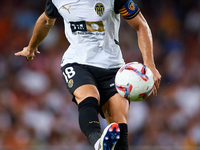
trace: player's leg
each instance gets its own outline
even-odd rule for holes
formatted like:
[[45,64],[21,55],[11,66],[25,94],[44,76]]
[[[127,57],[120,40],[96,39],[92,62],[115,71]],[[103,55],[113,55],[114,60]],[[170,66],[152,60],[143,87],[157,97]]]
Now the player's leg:
[[[104,131],[108,134],[104,136],[104,134],[102,135],[104,139],[109,139],[109,136],[112,137],[111,140],[109,141],[105,141],[104,144],[109,144],[110,146],[105,148],[109,150],[109,148],[113,150],[122,148],[122,150],[127,150],[128,148],[127,135],[127,124],[129,108],[129,101],[124,98],[123,98],[118,94],[114,85],[114,82],[115,76],[118,70],[118,68],[112,69],[106,69],[100,68],[90,67],[90,71],[91,70],[93,75],[95,76],[98,87],[100,94],[101,100],[100,104],[101,108],[100,112],[103,118],[105,117],[107,121],[108,125],[114,122],[119,123],[114,129],[114,132],[109,133],[109,126],[107,131]],[[118,139],[118,128],[120,128],[120,136],[121,136],[115,147],[115,144]],[[114,139],[113,141],[112,138]]]
[[[98,82],[98,87],[100,86],[103,93],[103,100],[107,101],[114,93],[115,95],[116,90],[113,86],[113,81],[116,70],[110,71],[106,69],[95,68],[77,64],[68,64],[62,67],[63,76],[66,82],[67,87],[69,91],[74,97],[73,101],[78,104],[79,114],[79,121],[80,127],[85,136],[89,139],[90,143],[96,147],[95,149],[101,150],[114,150],[114,146],[119,137],[119,125],[115,123],[108,126],[104,131],[102,136],[100,130],[100,126],[98,118],[99,91],[97,89],[97,84],[95,79],[93,78],[100,79]],[[98,143],[106,144],[106,146],[102,145],[100,149],[98,148]],[[107,89],[112,87],[111,91]],[[104,103],[101,102],[103,106]],[[92,76],[95,74],[95,77]],[[105,82],[102,81],[107,81]]]
[[89,85],[85,85],[81,86],[74,91],[74,95],[78,105],[79,113],[79,123],[81,130],[95,148],[97,150],[114,150],[114,146],[116,142],[120,137],[120,132],[119,125],[115,123],[109,124],[104,130],[103,134],[101,136],[100,124],[98,118],[98,105],[99,95],[96,86],[87,84]]
[[102,110],[106,119],[107,123],[109,124],[113,122],[119,123],[118,124],[120,128],[120,138],[117,143],[115,147],[115,150],[128,150],[128,129],[127,124],[128,120],[129,108],[129,102],[127,99],[123,98],[117,93],[113,96],[103,105]]
[[71,63],[73,64],[68,64],[64,66],[61,68],[65,82],[69,91],[73,96],[73,101],[78,105],[79,117],[79,124],[80,128],[83,133],[88,139],[93,146],[96,141],[100,138],[101,134],[100,124],[99,121],[98,117],[99,109],[99,93],[96,87],[96,84],[92,75],[86,68],[84,65],[82,65],[75,63]]
[[99,108],[98,104],[99,98],[98,90],[97,90],[96,86],[88,84],[89,85],[85,85],[81,86],[74,91],[74,95],[78,105],[79,117],[79,124],[80,128],[83,133],[88,139],[90,143],[94,146],[96,142],[101,136],[101,132],[100,125],[98,117]]

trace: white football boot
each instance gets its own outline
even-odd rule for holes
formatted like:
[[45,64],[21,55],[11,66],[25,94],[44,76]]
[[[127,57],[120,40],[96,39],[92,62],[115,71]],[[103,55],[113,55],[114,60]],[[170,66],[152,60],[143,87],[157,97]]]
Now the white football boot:
[[101,134],[101,136],[98,150],[114,150],[114,148],[117,142],[120,138],[120,129],[118,124],[117,123],[113,123],[109,125],[104,129],[102,136]]

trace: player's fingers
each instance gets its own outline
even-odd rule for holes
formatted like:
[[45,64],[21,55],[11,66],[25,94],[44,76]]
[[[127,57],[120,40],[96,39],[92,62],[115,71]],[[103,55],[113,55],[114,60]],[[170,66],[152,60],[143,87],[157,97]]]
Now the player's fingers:
[[157,89],[155,85],[153,87],[153,95],[156,96],[157,96]]
[[158,89],[160,85],[161,79],[158,79],[155,83],[156,88]]
[[34,58],[32,57],[26,57],[27,62],[28,61],[30,61]]
[[159,84],[157,80],[155,83],[156,84],[154,84],[156,89],[160,88],[159,87]]
[[23,56],[23,55],[22,51],[15,53],[15,56]]
[[38,51],[36,51],[35,54],[40,54],[40,52]]

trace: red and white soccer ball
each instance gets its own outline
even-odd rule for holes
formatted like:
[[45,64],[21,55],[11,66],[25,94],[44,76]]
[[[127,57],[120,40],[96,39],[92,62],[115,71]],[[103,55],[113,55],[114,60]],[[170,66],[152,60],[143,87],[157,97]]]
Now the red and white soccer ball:
[[131,101],[140,101],[150,96],[151,95],[154,83],[153,75],[150,69],[141,63],[135,62],[131,62],[121,67],[118,71],[115,78],[115,85],[118,92],[122,97],[126,98]]

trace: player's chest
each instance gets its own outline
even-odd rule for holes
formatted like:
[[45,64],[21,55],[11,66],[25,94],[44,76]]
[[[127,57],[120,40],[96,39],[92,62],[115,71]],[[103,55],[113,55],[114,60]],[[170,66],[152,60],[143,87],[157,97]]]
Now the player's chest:
[[111,0],[66,0],[66,2],[63,0],[63,1],[59,6],[59,12],[63,17],[66,21],[76,20],[79,21],[83,20],[94,21],[102,20],[106,19],[109,15],[109,13],[112,13],[112,5],[110,1]]

